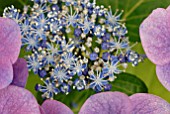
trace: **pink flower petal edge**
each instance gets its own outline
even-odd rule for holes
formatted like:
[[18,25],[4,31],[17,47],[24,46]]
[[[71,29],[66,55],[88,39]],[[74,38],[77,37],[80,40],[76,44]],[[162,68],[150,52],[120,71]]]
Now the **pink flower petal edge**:
[[41,114],[39,109],[39,105],[34,97],[30,92],[23,88],[12,85],[9,86],[5,88],[0,90],[0,110],[1,114]]
[[20,29],[18,25],[15,21],[11,20],[12,19],[4,18],[0,17],[0,57],[2,56],[10,59],[10,60],[13,65],[16,61],[18,57],[20,52],[21,42],[21,36]]
[[9,59],[7,58],[3,58],[5,57],[1,58],[0,59],[0,89],[2,89],[8,86],[8,84],[9,86],[12,81],[13,79],[13,70],[12,65]]
[[69,108],[64,104],[55,100],[45,100],[41,107],[42,109],[40,110],[44,113],[45,111],[45,114],[73,114],[73,113],[70,108]]
[[132,114],[170,114],[170,104],[164,100],[157,96],[149,94],[141,93],[137,93],[139,94],[135,94],[131,96],[130,97],[130,98],[132,102],[133,107],[133,111]]
[[131,109],[132,109],[130,100],[127,95],[123,94],[125,93],[117,92],[102,92],[104,93],[99,93],[91,96],[91,97],[87,99],[85,103],[83,105],[79,113],[80,114],[110,114],[111,112],[115,114],[129,114],[131,113]]
[[14,76],[12,84],[15,85],[22,87],[25,87],[27,81],[28,75],[28,71],[27,64],[25,60],[20,58],[20,59],[17,60],[13,66]]
[[161,65],[162,66],[158,65],[156,67],[156,72],[159,80],[163,85],[165,87],[170,91],[170,62],[169,64]]

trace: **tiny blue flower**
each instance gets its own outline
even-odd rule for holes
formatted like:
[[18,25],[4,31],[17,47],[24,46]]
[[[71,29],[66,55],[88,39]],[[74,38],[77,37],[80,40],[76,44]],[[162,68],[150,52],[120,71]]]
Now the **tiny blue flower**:
[[91,76],[90,74],[90,80],[92,80],[92,81],[89,86],[91,88],[98,92],[101,91],[102,91],[103,87],[108,84],[108,81],[104,79],[105,77],[103,73],[102,72],[98,72],[97,70],[97,75],[92,74]]
[[44,70],[40,70],[39,69],[38,74],[41,78],[44,78],[47,74],[48,73]]
[[57,67],[57,69],[56,67],[52,73],[52,76],[54,79],[55,80],[59,82],[59,83],[63,83],[63,81],[66,81],[70,79],[70,78],[67,72],[67,69],[66,69],[62,67]]
[[94,27],[94,23],[89,20],[87,15],[84,20],[84,23],[80,23],[79,25],[83,30],[84,34],[88,34],[90,30]]
[[83,43],[83,41],[81,37],[76,37],[72,39],[73,43],[76,48],[80,48],[82,43]]
[[77,5],[77,2],[74,0],[66,0],[65,5],[68,6],[73,5]]
[[103,36],[104,36],[105,32],[106,32],[105,28],[101,27],[103,26],[98,25],[94,27],[93,31],[95,36],[97,36],[99,38]]
[[85,80],[77,79],[74,81],[74,88],[75,88],[79,91],[84,90],[86,86],[86,81]]
[[107,18],[106,23],[107,24],[108,24],[114,27],[120,24],[120,20],[121,22],[120,18],[123,12],[123,11],[119,14],[117,16],[118,11],[117,10],[113,16],[112,11],[110,8],[110,11],[107,12],[106,20]]
[[44,29],[37,26],[33,26],[33,33],[37,39],[38,38],[40,40],[46,40],[46,37]]
[[61,47],[61,48],[63,52],[65,51],[69,52],[71,48],[75,47],[74,46],[74,42],[68,42],[67,44],[66,40],[62,40]]
[[26,50],[29,51],[33,49],[37,49],[39,46],[39,40],[35,37],[33,36],[35,35],[29,35],[29,34],[20,40],[22,40],[22,46],[26,45]]
[[105,51],[102,55],[103,60],[107,60],[105,61],[109,60],[110,56],[110,53],[106,52]]
[[104,42],[101,44],[101,48],[104,50],[108,50],[110,46],[108,42]]
[[111,34],[107,33],[102,37],[103,41],[107,41],[110,40]]
[[48,21],[49,21],[47,17],[46,18],[44,14],[40,14],[39,16],[34,19],[35,25],[36,23],[37,28],[43,28],[45,31],[48,27],[47,28]]
[[84,70],[86,69],[87,65],[88,64],[82,64],[81,62],[75,61],[73,66],[72,66],[69,68],[73,71],[69,74],[71,75],[75,75],[77,73],[78,76],[81,76],[82,75]]
[[49,54],[45,56],[42,61],[43,61],[45,65],[47,65],[52,64],[50,65],[55,66],[56,62],[55,64],[54,56],[51,54]]
[[116,60],[118,59],[111,59],[111,60],[110,64],[105,64],[103,69],[102,70],[104,74],[108,74],[109,77],[113,80],[114,80],[114,74],[118,74],[122,72],[122,71],[118,69],[119,65],[118,66],[119,61]]
[[94,52],[90,54],[90,59],[91,61],[95,61],[98,57],[98,54]]
[[104,86],[104,91],[110,91],[112,89],[112,85],[110,84],[108,84]]
[[37,84],[35,88],[36,88],[37,91],[39,91],[43,93],[42,96],[44,98],[53,98],[55,93],[56,96],[60,91],[56,86],[55,82],[51,81],[53,82],[51,82],[50,78],[46,78],[45,80],[41,80],[43,81],[45,85],[43,85]]
[[56,5],[58,2],[58,0],[48,0],[48,2]]
[[65,53],[67,54],[63,54],[61,57],[62,62],[64,63],[65,67],[69,68],[69,67],[74,65],[75,61],[75,58],[73,54],[71,53]]
[[60,88],[60,90],[61,92],[66,94],[66,95],[71,91],[70,86],[70,85],[63,83]]
[[54,22],[50,23],[50,31],[54,34],[56,34],[58,32],[63,28],[62,23],[61,21],[55,20]]
[[77,28],[74,30],[74,33],[75,37],[80,37],[80,36],[82,33],[81,29]]
[[33,14],[35,17],[41,15],[41,14],[49,12],[49,9],[46,3],[45,4],[45,0],[34,0],[37,1],[35,5],[34,3],[35,7],[33,9]]
[[[120,39],[117,41],[113,41],[109,42],[110,46],[110,50],[112,51],[116,50],[116,54],[114,55],[120,54],[118,52],[120,51],[121,54],[124,54],[122,50],[124,49],[128,49],[129,47],[129,42],[126,41],[126,39]],[[121,42],[121,40],[122,40],[122,41]]]
[[27,35],[25,36],[29,36],[29,35],[31,28],[30,23],[28,19],[27,19],[24,21],[25,22],[20,24],[21,32],[22,36]]
[[34,73],[37,74],[39,69],[42,67],[42,63],[38,60],[38,56],[39,55],[35,54],[31,56],[28,56],[27,61],[28,68],[29,70],[33,70]]
[[51,53],[53,56],[59,55],[64,51],[60,50],[60,45],[58,43],[54,45],[55,44],[51,44],[47,43],[47,51]]
[[113,35],[118,37],[118,38],[122,37],[126,37],[125,36],[128,32],[126,27],[122,26],[124,27],[119,26],[121,27],[115,27],[114,32],[113,30]]
[[77,21],[79,17],[78,18],[78,13],[75,11],[73,15],[72,7],[70,7],[71,12],[70,10],[71,14],[67,13],[66,15],[62,15],[64,16],[67,23],[66,26],[70,26],[71,25],[75,28],[77,25]]
[[114,42],[110,42],[110,46],[111,48],[120,49],[124,49],[129,47],[127,46],[129,46],[127,42],[116,42],[112,41]]
[[[53,4],[55,5],[52,5],[51,9],[52,11],[56,11],[56,12],[60,10],[60,8],[57,4]],[[55,0],[50,0],[53,1]]]
[[139,54],[137,52],[129,50],[128,52],[127,50],[126,57],[128,61],[128,62],[132,62],[133,67],[134,66],[138,65],[138,64],[141,60],[141,58]]
[[18,23],[21,23],[25,16],[21,14],[20,13],[18,9],[16,9],[13,5],[10,7],[8,7],[4,9],[3,17],[9,18],[12,19]]

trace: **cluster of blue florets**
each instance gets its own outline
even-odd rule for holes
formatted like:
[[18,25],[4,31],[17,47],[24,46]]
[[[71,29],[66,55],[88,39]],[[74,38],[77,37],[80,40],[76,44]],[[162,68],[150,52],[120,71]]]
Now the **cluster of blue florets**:
[[26,57],[29,70],[31,70],[41,78],[44,84],[36,84],[36,90],[42,92],[44,98],[53,98],[54,94],[63,93],[67,94],[74,89],[79,91],[91,88],[97,92],[111,89],[111,83],[117,77],[114,75],[123,72],[129,62],[135,67],[143,58],[137,53],[131,50],[132,46],[129,45],[129,41],[127,36],[126,36],[128,32],[124,22],[121,18],[123,11],[117,11],[113,14],[110,7],[106,8],[103,6],[98,6],[95,1],[91,2],[88,0],[32,0],[34,3],[33,7],[27,6],[24,7],[23,14],[17,9],[13,6],[5,8],[4,13],[4,17],[10,18],[15,20],[19,25],[21,29],[22,37],[22,48],[24,48],[28,54]]

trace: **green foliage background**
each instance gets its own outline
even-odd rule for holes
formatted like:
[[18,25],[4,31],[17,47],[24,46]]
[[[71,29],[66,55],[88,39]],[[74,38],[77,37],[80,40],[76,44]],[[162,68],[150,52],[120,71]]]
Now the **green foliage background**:
[[[160,7],[165,8],[169,5],[170,5],[170,0],[96,0],[98,4],[102,5],[102,3],[105,7],[110,6],[111,6],[113,11],[117,9],[122,10],[124,10],[124,14],[122,18],[126,20],[127,26],[128,27],[130,40],[133,42],[139,42],[137,46],[133,49],[135,50],[142,54],[144,54],[141,43],[140,44],[139,31],[138,33],[140,24],[143,20],[145,18],[155,9]],[[157,95],[170,102],[170,92],[167,91],[161,84],[158,80],[155,71],[155,65],[151,63],[147,58],[143,63],[141,63],[136,67],[135,68],[130,65],[126,72],[136,75],[139,78],[144,81],[144,82],[148,88],[149,93]],[[74,94],[63,97],[58,97],[57,99],[68,101],[74,99],[75,102],[79,102],[79,104],[83,104],[83,103],[88,96],[94,92],[91,91],[86,91],[81,93],[75,92]],[[30,0],[0,0],[0,15],[2,15],[3,11],[4,8],[8,6],[13,5],[18,8],[22,8],[24,4],[28,4]],[[32,73],[30,73],[30,74],[27,85],[27,89],[29,89],[35,96],[39,96],[35,90],[34,89],[35,84],[39,82],[41,83],[41,82],[38,77]],[[80,106],[79,107],[75,109],[72,107],[75,112],[79,111]],[[21,53],[21,57],[25,56],[24,55],[24,51],[22,49]],[[70,105],[65,102],[67,105]]]

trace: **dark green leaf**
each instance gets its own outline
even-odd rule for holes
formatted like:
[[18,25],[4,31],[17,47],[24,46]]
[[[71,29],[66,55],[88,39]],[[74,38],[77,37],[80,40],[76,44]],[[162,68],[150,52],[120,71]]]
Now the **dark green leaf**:
[[125,73],[121,73],[121,75],[120,73],[112,84],[112,91],[120,91],[127,94],[127,95],[131,95],[137,93],[148,93],[148,90],[144,82],[135,76],[131,74]]
[[152,11],[153,10],[160,7],[166,8],[170,3],[170,0],[97,0],[99,1],[95,0],[99,3],[98,4],[106,6],[111,6],[114,13],[116,9],[123,10],[124,10],[123,20],[124,18],[126,21],[127,29],[128,27],[130,41],[136,42],[137,40],[138,42],[140,41],[139,34],[139,27],[144,18],[146,18]]

